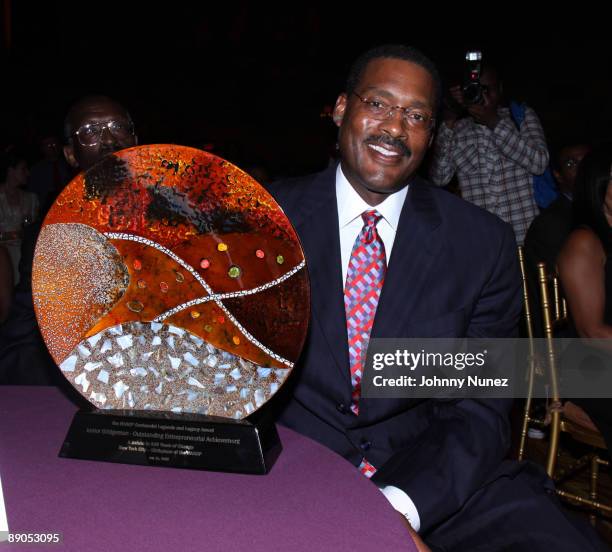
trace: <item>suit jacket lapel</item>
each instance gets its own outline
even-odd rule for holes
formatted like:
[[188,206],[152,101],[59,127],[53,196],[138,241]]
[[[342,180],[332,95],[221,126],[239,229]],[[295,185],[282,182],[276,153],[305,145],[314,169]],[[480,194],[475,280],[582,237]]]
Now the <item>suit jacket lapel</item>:
[[[411,321],[412,313],[423,311],[422,299],[423,291],[430,281],[432,263],[440,253],[443,240],[435,239],[436,230],[442,222],[428,184],[413,178],[400,218],[382,292],[379,301],[370,338],[381,337],[419,337],[414,335],[408,335],[406,329]],[[360,414],[355,420],[355,425],[366,425],[372,420],[378,419],[386,413],[406,408],[406,399],[362,399],[360,401]],[[414,399],[415,404],[423,399]]]
[[336,169],[332,168],[320,174],[312,183],[308,196],[304,198],[300,220],[296,225],[308,260],[308,268],[312,289],[313,305],[313,323],[320,325],[334,359],[337,368],[350,387],[350,378],[345,311],[344,307],[338,215],[335,188],[335,179]]
[[402,329],[409,321],[411,313],[416,311],[416,307],[422,296],[422,291],[428,282],[429,269],[441,246],[441,241],[433,239],[436,229],[442,222],[428,184],[415,178],[412,182],[402,210],[384,283],[377,309],[371,337],[411,337],[402,334]]

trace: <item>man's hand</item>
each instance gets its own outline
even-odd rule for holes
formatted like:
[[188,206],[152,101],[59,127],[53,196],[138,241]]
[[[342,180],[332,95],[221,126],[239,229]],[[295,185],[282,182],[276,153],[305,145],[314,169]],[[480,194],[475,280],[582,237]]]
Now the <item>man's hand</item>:
[[483,91],[483,103],[479,104],[473,104],[467,106],[468,113],[472,116],[476,123],[487,126],[489,129],[493,130],[499,121],[499,117],[497,113],[497,109],[496,105],[492,104],[489,99],[486,91]]
[[[480,104],[466,104],[464,100],[462,90],[460,84],[450,88],[450,95],[457,104],[466,109],[470,116],[474,119],[476,123],[484,125],[493,130],[499,121],[499,117],[497,113],[497,106],[491,103],[486,90],[483,90],[483,102]],[[449,114],[449,120],[446,119],[447,111],[451,110],[445,110],[443,114],[443,119],[445,123],[449,128],[453,128],[455,123],[458,118],[456,115]]]
[[406,525],[411,536],[417,548],[418,552],[431,552],[431,550],[424,542],[420,537],[417,532],[413,529],[409,522],[403,514],[399,514]]

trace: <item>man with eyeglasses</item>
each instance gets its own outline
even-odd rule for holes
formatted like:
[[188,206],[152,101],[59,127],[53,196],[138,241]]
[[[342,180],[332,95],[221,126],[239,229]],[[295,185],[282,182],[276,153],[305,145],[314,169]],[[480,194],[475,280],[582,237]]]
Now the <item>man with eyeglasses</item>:
[[67,143],[64,148],[64,154],[70,165],[81,170],[86,170],[106,155],[122,149],[136,145],[137,141],[133,123],[129,113],[122,105],[110,98],[103,96],[89,96],[81,99],[71,106],[65,120],[64,130]]
[[434,184],[445,187],[456,173],[462,198],[495,214],[513,226],[517,244],[522,245],[528,227],[538,212],[533,190],[533,176],[543,174],[548,164],[548,152],[544,134],[538,117],[531,108],[525,107],[524,119],[519,125],[513,120],[509,109],[502,106],[502,85],[494,68],[485,66],[480,79],[483,91],[481,103],[466,104],[459,86],[451,88],[451,95],[455,102],[465,110],[467,116],[463,117],[453,108],[446,107],[436,140],[430,171],[430,178]]
[[573,144],[564,146],[558,149],[552,160],[552,170],[560,192],[557,199],[534,219],[527,232],[524,244],[526,269],[527,273],[529,291],[531,296],[533,328],[535,337],[544,337],[544,334],[539,295],[539,281],[537,263],[546,262],[548,274],[556,271],[556,259],[566,239],[573,228],[573,213],[572,202],[578,167],[582,160],[590,151],[591,147],[586,144]]
[[[48,353],[37,326],[32,303],[31,284],[31,272],[35,246],[40,227],[40,223],[26,227],[22,244],[22,255],[19,268],[20,282],[15,291],[15,296],[9,318],[0,331],[0,384],[33,384],[66,386],[66,382]],[[129,113],[121,104],[105,96],[88,96],[77,101],[69,110],[64,123],[66,142],[64,154],[69,164],[77,170],[86,170],[110,153],[135,145],[137,141],[132,120]]]
[[[373,482],[409,525],[420,550],[515,550],[597,550],[561,514],[544,471],[528,464],[504,461],[509,444],[508,400],[446,400],[403,398],[374,399],[361,396],[361,380],[369,338],[502,337],[514,335],[521,307],[520,278],[512,229],[493,215],[422,180],[416,173],[431,143],[440,88],[438,73],[432,62],[417,50],[396,44],[370,49],[353,63],[345,89],[336,102],[332,117],[339,130],[340,163],[319,174],[274,184],[270,189],[294,225],[306,256],[311,284],[311,321],[307,343],[290,381],[275,400],[280,422],[336,451]],[[375,501],[370,508],[386,507]]]

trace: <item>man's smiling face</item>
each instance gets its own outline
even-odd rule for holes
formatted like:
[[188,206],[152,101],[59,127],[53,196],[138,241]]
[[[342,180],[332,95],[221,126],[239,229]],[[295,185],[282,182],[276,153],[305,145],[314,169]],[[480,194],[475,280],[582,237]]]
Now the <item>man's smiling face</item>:
[[349,182],[366,202],[373,206],[379,204],[390,194],[405,186],[420,164],[431,142],[432,128],[420,129],[411,127],[403,116],[402,110],[394,110],[392,114],[381,119],[373,118],[363,100],[376,101],[389,105],[415,109],[433,116],[435,108],[435,88],[432,76],[426,69],[416,63],[394,58],[375,58],[367,64],[353,94],[343,94],[338,98],[334,111],[334,121],[339,127],[339,141],[342,169]]

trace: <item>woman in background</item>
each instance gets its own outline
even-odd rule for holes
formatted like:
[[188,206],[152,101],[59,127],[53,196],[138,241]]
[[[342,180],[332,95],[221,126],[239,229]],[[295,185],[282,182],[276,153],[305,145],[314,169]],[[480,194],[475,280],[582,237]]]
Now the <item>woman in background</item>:
[[39,206],[37,198],[34,194],[21,189],[26,185],[29,173],[26,157],[14,148],[10,148],[2,154],[0,161],[0,244],[6,248],[11,258],[14,276],[14,282],[17,283],[19,278],[18,269],[20,254],[22,230],[27,225],[32,223],[38,216]]
[[[574,195],[574,212],[575,228],[563,246],[557,262],[560,278],[577,336],[582,338],[605,339],[612,338],[612,144],[597,149],[586,156],[579,166]],[[612,450],[612,403],[611,399],[570,399],[563,407],[566,417],[579,424],[601,431],[609,450]]]

